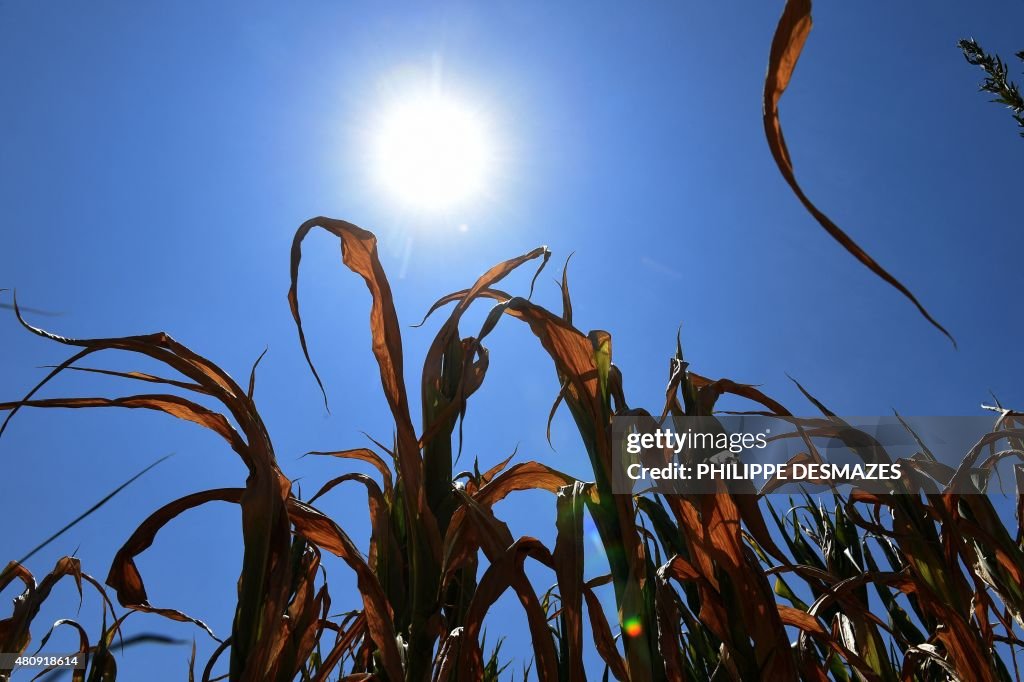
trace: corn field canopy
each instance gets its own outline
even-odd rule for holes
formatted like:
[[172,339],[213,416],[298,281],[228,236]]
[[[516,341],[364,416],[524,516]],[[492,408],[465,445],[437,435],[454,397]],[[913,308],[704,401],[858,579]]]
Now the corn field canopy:
[[[64,338],[18,319],[30,332],[70,348],[73,353],[19,400],[2,404],[5,429],[18,411],[34,408],[127,408],[159,412],[211,430],[247,468],[244,486],[197,491],[156,509],[120,547],[103,586],[69,556],[38,579],[18,560],[5,568],[3,585],[19,580],[25,589],[0,631],[4,649],[23,654],[30,646],[32,622],[57,582],[68,577],[99,592],[104,627],[94,638],[73,618],[56,622],[79,631],[78,655],[91,660],[75,677],[114,678],[117,666],[112,650],[128,615],[139,611],[194,625],[221,643],[200,670],[207,680],[220,663],[231,679],[326,679],[338,675],[396,680],[497,679],[503,671],[500,642],[485,652],[484,617],[505,591],[517,595],[529,627],[534,655],[527,665],[541,680],[584,679],[584,648],[593,648],[615,679],[949,679],[1011,679],[1024,602],[1021,526],[1008,527],[988,497],[958,494],[952,486],[923,494],[909,477],[890,495],[855,488],[826,502],[805,495],[782,508],[724,488],[707,494],[615,495],[611,486],[611,419],[625,414],[654,420],[659,413],[628,405],[608,331],[582,331],[574,326],[567,268],[561,276],[562,310],[558,313],[497,288],[516,268],[533,267],[535,281],[552,255],[545,246],[495,265],[467,288],[443,296],[427,315],[447,313],[427,353],[420,382],[422,421],[415,425],[405,381],[401,328],[373,234],[345,221],[318,217],[301,225],[293,241],[288,301],[310,370],[327,399],[304,333],[298,287],[303,241],[319,228],[341,241],[342,263],[369,288],[372,350],[394,423],[392,442],[309,454],[370,465],[376,475],[342,472],[304,499],[279,465],[254,399],[256,365],[244,386],[206,358],[163,333],[98,339]],[[539,461],[513,462],[514,454],[490,469],[453,473],[470,398],[483,386],[490,360],[484,341],[501,324],[523,323],[550,359],[562,387],[551,410],[569,410],[591,462],[593,478],[581,481]],[[244,548],[232,633],[220,640],[201,620],[172,606],[152,603],[136,560],[175,517],[214,501],[240,507]],[[733,394],[778,417],[791,413],[753,386],[694,374],[677,344],[660,416],[711,416],[721,395]],[[516,537],[493,509],[498,501],[531,490],[547,491],[557,534],[552,547],[528,535]],[[74,369],[107,373],[154,391],[116,397],[36,397],[57,376]],[[317,503],[343,486],[365,490],[371,533],[365,553]],[[1024,456],[1024,415],[999,407],[991,430],[964,458],[970,468],[987,444],[1009,443],[991,458]],[[361,608],[334,616],[329,577],[320,563],[325,553],[339,557],[355,576]],[[103,350],[149,359],[164,367],[164,374],[104,370],[91,364]],[[584,520],[589,515],[610,571],[587,579]],[[459,324],[474,302],[491,305],[480,330],[464,336]],[[528,563],[547,569],[552,587],[541,591],[525,570]],[[614,594],[614,617],[609,619],[599,594]],[[194,646],[188,675],[199,675]],[[835,416],[808,393],[827,418]]]
[[[1,69],[19,104],[2,119],[25,136],[0,163],[0,189],[17,229],[0,255],[0,303],[9,322],[0,351],[0,436],[6,520],[0,578],[0,680],[229,680],[233,682],[701,681],[1019,682],[1024,646],[1024,426],[1013,342],[1024,330],[1012,306],[1024,237],[1006,200],[1020,180],[1013,132],[987,125],[958,52],[984,72],[982,86],[1023,128],[1021,96],[1008,63],[963,34],[985,29],[985,46],[1007,39],[1006,19],[966,6],[935,18],[907,8],[823,7],[813,22],[811,0],[789,0],[735,18],[717,6],[602,12],[525,5],[441,15],[319,6],[252,16],[231,2],[202,10],[144,8],[52,17],[41,9],[0,7]],[[364,164],[326,166],[324,149],[379,114],[358,93],[393,91],[411,66],[369,85],[365,76],[384,45],[431,47],[443,37],[446,52],[430,61],[431,88],[472,81],[475,67],[502,83],[509,129],[541,141],[508,205],[442,210],[427,230],[359,185]],[[793,426],[773,463],[796,468],[831,464],[822,439],[843,450],[843,470],[885,471],[879,486],[850,475],[811,489],[779,475],[692,487],[623,484],[627,464],[739,447],[724,426],[757,424],[751,443],[783,443],[774,423]],[[380,231],[324,215],[282,232],[313,205],[337,206],[339,192]],[[979,431],[951,456],[940,427],[957,418]],[[642,439],[684,433],[707,423],[724,446]],[[844,414],[881,414],[897,441],[873,437]],[[548,110],[526,110],[519,91],[551,97]]]

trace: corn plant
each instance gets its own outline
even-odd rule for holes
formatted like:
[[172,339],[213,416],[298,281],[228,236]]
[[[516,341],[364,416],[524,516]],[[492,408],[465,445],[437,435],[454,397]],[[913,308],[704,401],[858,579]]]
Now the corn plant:
[[[142,522],[115,557],[106,581],[122,608],[206,626],[194,616],[150,603],[134,558],[152,544],[157,531],[184,511],[215,500],[240,504],[244,545],[234,625],[204,669],[208,679],[219,656],[227,654],[229,679],[326,679],[341,672],[390,680],[472,680],[497,676],[499,648],[484,656],[483,625],[490,608],[505,591],[513,589],[525,611],[533,642],[532,671],[543,680],[585,680],[584,651],[592,646],[605,663],[605,674],[623,680],[770,679],[1010,679],[1023,609],[1021,534],[1011,535],[987,498],[938,491],[884,496],[858,491],[833,498],[830,512],[809,497],[781,512],[752,494],[616,495],[611,492],[611,421],[616,415],[709,416],[725,393],[753,401],[764,414],[791,415],[783,406],[749,385],[701,376],[690,369],[677,338],[663,407],[657,412],[628,406],[608,331],[582,332],[574,326],[567,274],[563,269],[561,315],[494,287],[514,269],[536,261],[541,269],[551,254],[542,248],[495,265],[468,288],[442,297],[427,314],[453,306],[427,353],[421,378],[422,424],[416,431],[409,408],[398,319],[372,234],[344,221],[317,218],[302,225],[293,241],[290,304],[307,358],[296,287],[303,238],[317,226],[340,238],[344,264],[363,279],[370,291],[372,347],[396,427],[392,445],[318,452],[314,455],[370,463],[380,478],[346,471],[328,481],[307,501],[299,500],[277,460],[253,397],[255,366],[244,388],[212,362],[164,334],[85,340],[60,337],[20,321],[32,332],[77,350],[20,400],[0,405],[9,420],[20,408],[119,408],[157,410],[213,430],[240,456],[250,472],[243,487],[199,491],[164,506]],[[592,480],[577,480],[541,462],[506,460],[486,471],[454,472],[452,455],[468,402],[486,378],[488,352],[482,342],[506,316],[526,324],[553,365],[561,386],[555,403],[568,407],[590,460]],[[557,534],[553,549],[528,536],[516,538],[492,510],[496,501],[530,488],[552,492]],[[38,398],[37,393],[60,373],[74,368],[111,374],[164,391],[119,397]],[[353,483],[365,488],[372,531],[365,555],[315,504],[337,486]],[[26,595],[0,630],[12,651],[26,650],[32,618],[53,581],[66,574],[95,584],[68,558],[37,588],[19,563],[5,573],[26,582]],[[323,551],[339,555],[355,574],[363,607],[339,618],[330,616],[331,594],[318,574]],[[1008,438],[1013,447],[990,458],[1022,452],[1020,414],[999,408],[999,420],[952,476],[967,476],[989,445]],[[102,350],[153,358],[178,377],[108,370],[80,364]],[[583,515],[596,525],[610,569],[606,576],[584,580]],[[495,302],[476,336],[461,336],[459,322],[479,299]],[[557,589],[540,595],[523,570],[527,560],[549,569]],[[596,593],[607,584],[613,590],[617,622],[608,623]],[[123,616],[99,638],[108,644]],[[810,394],[805,394],[830,419],[838,419]],[[198,402],[219,402],[220,412]]]

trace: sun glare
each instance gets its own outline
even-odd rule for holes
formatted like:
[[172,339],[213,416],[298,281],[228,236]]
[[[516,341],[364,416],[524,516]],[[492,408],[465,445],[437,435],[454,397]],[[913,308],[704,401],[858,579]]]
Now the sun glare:
[[474,198],[484,189],[490,169],[492,153],[483,124],[478,115],[455,102],[438,95],[431,95],[401,103],[385,114],[377,134],[375,156],[377,180],[387,191],[409,205],[424,209],[443,209]]

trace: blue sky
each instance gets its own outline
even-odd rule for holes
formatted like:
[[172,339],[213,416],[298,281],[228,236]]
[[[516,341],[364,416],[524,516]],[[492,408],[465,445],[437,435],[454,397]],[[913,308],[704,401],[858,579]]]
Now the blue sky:
[[[266,346],[256,394],[285,472],[311,489],[339,471],[339,464],[296,459],[305,450],[362,446],[361,430],[386,439],[391,428],[369,347],[367,291],[338,261],[338,243],[322,235],[307,241],[301,287],[307,334],[333,404],[329,416],[304,365],[286,304],[288,247],[296,225],[317,214],[348,219],[377,233],[402,323],[414,324],[435,298],[467,285],[490,264],[547,243],[555,254],[537,298],[557,308],[556,265],[575,250],[570,275],[578,327],[609,329],[631,404],[659,407],[677,326],[694,370],[758,385],[797,412],[811,412],[784,375],[789,372],[838,413],[975,414],[992,389],[1007,405],[1024,405],[1015,353],[1023,326],[1013,307],[1024,235],[1015,207],[1024,145],[1007,114],[975,92],[981,73],[964,62],[954,43],[968,35],[1007,57],[1023,47],[1021,4],[820,5],[810,39],[781,110],[798,177],[812,199],[909,287],[960,342],[958,352],[899,295],[856,263],[824,234],[784,185],[762,136],[760,97],[769,45],[782,3],[675,3],[638,10],[610,4],[488,3],[115,4],[0,3],[0,125],[1,287],[17,288],[20,303],[62,314],[30,319],[61,334],[86,337],[166,331],[241,378]],[[37,575],[77,547],[87,571],[104,578],[115,550],[151,510],[190,491],[243,484],[245,468],[214,436],[155,414],[22,412],[0,443],[5,482],[4,560],[22,554],[144,464],[169,451],[176,455],[30,563]],[[486,112],[503,157],[498,178],[485,198],[439,215],[409,211],[373,187],[365,157],[366,134],[389,96],[437,72],[443,89]],[[586,459],[565,414],[556,422],[553,453],[544,442],[544,419],[558,387],[549,361],[525,329],[507,319],[490,338],[491,370],[467,417],[465,456],[491,465],[513,450],[583,477]],[[240,548],[236,510],[211,506],[167,528],[139,562],[154,604],[178,607],[229,632]],[[21,331],[11,314],[0,316],[0,388],[5,399],[20,396],[66,350]],[[554,504],[531,492],[497,507],[516,533],[553,535]],[[126,654],[126,678],[181,679],[187,648]],[[358,538],[366,535],[365,505],[349,491],[326,498],[323,506]],[[67,376],[49,395],[117,394],[134,388],[95,377]],[[405,333],[407,378],[414,386],[437,321]],[[521,653],[523,622],[513,601],[503,601],[489,628]],[[330,563],[338,610],[356,604],[343,566]],[[131,627],[192,637],[192,629],[135,615]],[[41,622],[75,608],[74,589],[64,586],[66,610],[46,612]],[[530,275],[521,273],[505,289],[525,293]],[[149,369],[111,356],[110,367]],[[476,332],[484,307],[462,330]]]

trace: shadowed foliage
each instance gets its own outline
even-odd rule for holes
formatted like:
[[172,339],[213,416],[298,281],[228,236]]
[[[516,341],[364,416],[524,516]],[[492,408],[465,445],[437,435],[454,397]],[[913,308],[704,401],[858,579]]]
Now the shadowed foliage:
[[[441,297],[427,316],[452,306],[426,355],[420,385],[423,418],[417,431],[409,409],[398,318],[372,233],[344,221],[318,217],[302,225],[295,237],[289,300],[305,353],[297,287],[302,241],[316,226],[340,238],[343,263],[362,278],[371,295],[370,334],[383,388],[395,422],[395,443],[309,453],[336,459],[343,470],[306,501],[299,500],[278,461],[249,389],[244,389],[215,364],[164,334],[101,339],[68,339],[21,322],[40,337],[77,349],[20,400],[0,404],[8,418],[23,408],[118,408],[156,410],[217,432],[249,468],[244,487],[199,491],[161,507],[144,520],[115,556],[107,580],[121,607],[207,627],[197,617],[150,603],[134,558],[151,546],[159,530],[184,511],[215,501],[240,505],[244,545],[234,626],[204,668],[206,680],[224,653],[231,680],[363,679],[422,681],[496,679],[502,669],[500,645],[484,653],[485,617],[501,595],[511,589],[524,611],[534,646],[530,672],[543,680],[587,680],[586,650],[596,651],[608,676],[621,680],[787,679],[938,680],[1010,680],[1024,606],[1020,528],[1008,530],[986,496],[959,496],[908,478],[885,497],[855,489],[828,504],[807,496],[780,509],[755,495],[722,489],[713,495],[613,495],[611,489],[611,420],[616,416],[709,416],[725,393],[751,401],[760,414],[789,415],[787,408],[748,385],[691,372],[677,339],[661,409],[654,413],[627,404],[608,331],[581,331],[572,324],[568,274],[561,276],[562,315],[494,288],[506,275],[531,262],[541,271],[551,254],[543,247],[493,266],[469,288]],[[488,470],[454,471],[452,455],[469,401],[486,377],[488,352],[483,342],[505,317],[526,325],[549,360],[561,387],[554,405],[568,408],[590,461],[590,480],[578,480],[541,462],[504,460]],[[38,586],[17,562],[5,570],[5,584],[18,577],[27,588],[10,619],[0,622],[0,636],[7,651],[26,651],[32,621],[56,580],[69,575],[105,591],[68,557]],[[556,536],[552,547],[531,536],[515,537],[493,510],[498,501],[523,490],[548,490]],[[165,387],[168,392],[106,397],[39,398],[37,393],[65,370],[111,373],[128,382]],[[365,492],[372,535],[362,552],[315,504],[336,488],[355,484]],[[996,425],[945,483],[974,469],[991,443],[1009,441],[1011,449],[988,453],[981,465],[1024,451],[1022,415],[998,407]],[[337,617],[319,559],[324,550],[342,558],[356,576],[362,607]],[[162,364],[174,377],[107,370],[77,364],[102,351],[145,356]],[[113,620],[92,648],[83,629],[77,626],[102,680],[116,674],[109,644],[123,622],[105,602]],[[584,517],[593,519],[610,571],[593,579],[584,575]],[[476,301],[492,306],[477,334],[463,337],[458,324]],[[554,588],[541,593],[527,575],[527,562],[549,572]],[[373,467],[376,477],[345,470],[353,460]],[[606,589],[616,608],[610,621],[601,604]],[[799,387],[828,420],[835,418],[821,402]]]
[[[1021,130],[1020,135],[1024,138],[1024,100],[1016,83],[1009,78],[1009,70],[1007,66],[999,56],[989,54],[973,39],[962,39],[957,43],[967,62],[982,69],[986,73],[985,77],[978,90],[994,95],[992,102],[1003,105],[1010,110],[1012,116]],[[1020,51],[1015,55],[1019,60],[1024,61],[1024,51]]]

